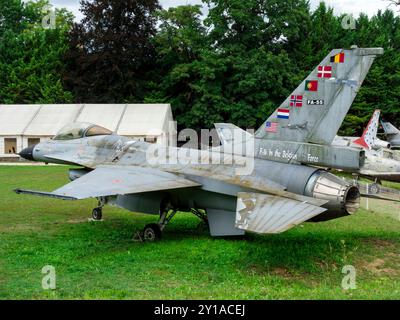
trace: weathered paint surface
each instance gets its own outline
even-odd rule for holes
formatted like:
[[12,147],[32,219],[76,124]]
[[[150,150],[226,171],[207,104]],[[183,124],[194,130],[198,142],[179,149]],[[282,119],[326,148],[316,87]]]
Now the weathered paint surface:
[[238,193],[236,221],[236,227],[243,230],[264,234],[270,234],[281,233],[326,211],[326,209],[302,202],[269,195],[253,193]]

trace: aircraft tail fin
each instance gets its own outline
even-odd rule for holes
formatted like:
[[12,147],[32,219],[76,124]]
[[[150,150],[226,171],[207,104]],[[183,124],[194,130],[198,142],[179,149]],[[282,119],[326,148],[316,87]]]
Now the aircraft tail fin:
[[396,135],[400,135],[400,130],[398,130],[395,126],[388,122],[382,121],[381,120],[382,126],[384,131],[387,136]]
[[383,54],[383,48],[358,48],[354,46],[351,50],[336,49],[331,51],[309,75],[275,111],[256,133],[256,137],[262,139],[330,145],[334,139],[360,88],[376,56]]
[[362,136],[358,139],[354,141],[354,143],[363,147],[370,150],[373,148],[375,140],[377,139],[377,135],[381,110],[376,110],[373,115],[364,131]]

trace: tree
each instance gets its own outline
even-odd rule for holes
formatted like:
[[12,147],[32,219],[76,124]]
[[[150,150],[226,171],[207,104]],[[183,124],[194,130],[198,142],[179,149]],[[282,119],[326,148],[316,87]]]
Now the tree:
[[64,76],[65,86],[74,93],[76,102],[113,103],[126,101],[133,102],[142,102],[145,95],[145,85],[147,74],[152,67],[155,55],[154,47],[151,40],[156,32],[156,21],[155,12],[159,7],[157,0],[95,0],[93,1],[81,1],[81,10],[85,16],[81,23],[75,24],[69,36],[69,43],[70,47],[65,57],[68,68]]
[[73,16],[65,10],[56,10],[56,25],[54,29],[46,29],[42,27],[42,21],[47,13],[48,1],[42,0],[35,2],[23,2],[19,0],[6,1],[0,0],[0,103],[10,104],[15,103],[61,103],[71,101],[72,97],[70,93],[65,91],[61,83],[61,73],[63,69],[62,57],[67,48],[66,32],[72,23]]
[[194,102],[198,99],[197,91],[194,85],[198,78],[196,67],[202,58],[204,52],[210,50],[209,43],[205,27],[202,23],[200,6],[194,6],[188,5],[159,11],[158,16],[160,24],[159,30],[154,40],[154,44],[157,52],[156,67],[157,72],[153,74],[152,81],[150,85],[152,89],[147,96],[145,102],[156,102],[171,103],[175,117],[181,127],[196,127],[197,122],[195,117],[192,121],[188,119]]
[[383,117],[388,120],[399,126],[400,122],[398,115],[400,111],[400,18],[394,15],[393,11],[387,10],[384,12],[379,11],[376,15],[369,19],[366,15],[361,15],[357,22],[357,32],[353,34],[355,37],[354,42],[361,47],[383,47],[385,50],[385,54],[377,58],[370,71],[342,127],[342,134],[361,134],[364,127],[375,109],[381,109]]
[[[299,26],[300,19],[295,20],[294,16],[306,15],[308,8],[305,1],[288,1],[287,5],[277,1],[233,1],[217,0],[213,1],[205,1],[211,8],[203,26],[200,16],[201,12],[198,7],[184,6],[164,11],[160,14],[161,20],[160,31],[156,38],[161,69],[166,72],[147,101],[170,102],[173,107],[175,116],[181,126],[190,127],[196,129],[213,127],[214,122],[232,122],[243,127],[254,127],[260,125],[276,107],[295,84],[296,78],[296,66],[292,64],[287,54],[283,49],[285,43],[284,38],[293,36],[296,31],[287,26],[285,21],[294,21],[293,26]],[[161,67],[168,65],[167,69]]]
[[400,0],[386,0],[391,4],[389,5],[399,6],[400,8]]

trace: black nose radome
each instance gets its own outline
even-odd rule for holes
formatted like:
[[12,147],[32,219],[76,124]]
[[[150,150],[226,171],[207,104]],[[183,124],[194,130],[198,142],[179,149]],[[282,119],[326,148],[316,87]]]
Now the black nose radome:
[[18,155],[27,160],[34,161],[33,155],[33,151],[36,145],[32,145],[34,146],[31,146],[22,150]]

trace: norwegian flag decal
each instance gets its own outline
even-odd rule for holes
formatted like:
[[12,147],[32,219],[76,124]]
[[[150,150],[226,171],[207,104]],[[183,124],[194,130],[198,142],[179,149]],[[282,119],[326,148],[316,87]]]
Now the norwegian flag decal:
[[303,96],[301,95],[293,95],[291,96],[290,105],[292,107],[302,107],[303,105]]

